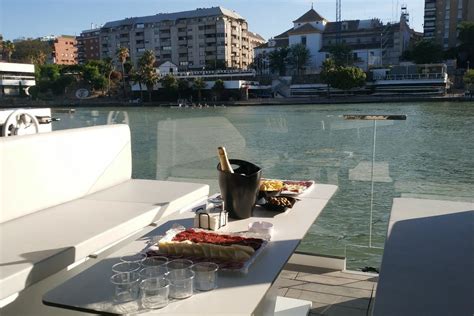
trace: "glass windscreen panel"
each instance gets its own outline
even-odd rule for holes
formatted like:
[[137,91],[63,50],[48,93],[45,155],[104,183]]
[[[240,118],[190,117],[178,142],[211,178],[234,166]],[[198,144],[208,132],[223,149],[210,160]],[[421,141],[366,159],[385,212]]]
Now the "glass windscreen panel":
[[[264,177],[297,180],[314,180],[318,182],[338,185],[339,189],[314,224],[299,247],[301,251],[326,255],[347,256],[348,268],[379,267],[393,198],[408,197],[444,200],[474,201],[473,165],[474,142],[469,141],[474,123],[474,108],[461,103],[422,103],[406,104],[386,103],[382,104],[307,105],[239,107],[163,108],[130,107],[126,108],[78,108],[73,112],[66,110],[53,110],[54,116],[62,118],[60,122],[54,122],[53,130],[107,124],[126,123],[131,127],[133,164],[133,178],[139,178],[208,183],[212,193],[218,192],[217,177],[217,146],[225,146],[230,158],[246,159],[262,167]],[[406,115],[407,120],[376,120],[375,155],[374,154],[374,120],[346,119],[348,115],[375,114]]]

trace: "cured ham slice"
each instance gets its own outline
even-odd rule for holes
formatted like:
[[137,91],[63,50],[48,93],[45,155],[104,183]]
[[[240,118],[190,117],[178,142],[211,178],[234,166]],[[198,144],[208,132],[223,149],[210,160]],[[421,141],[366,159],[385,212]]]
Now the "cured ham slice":
[[248,238],[234,235],[218,234],[210,232],[196,231],[193,229],[188,229],[175,235],[171,241],[161,241],[158,243],[159,249],[159,253],[169,255],[182,255],[186,257],[208,258],[221,260],[222,262],[232,266],[232,263],[241,263],[246,261],[262,246],[263,240],[258,238]]

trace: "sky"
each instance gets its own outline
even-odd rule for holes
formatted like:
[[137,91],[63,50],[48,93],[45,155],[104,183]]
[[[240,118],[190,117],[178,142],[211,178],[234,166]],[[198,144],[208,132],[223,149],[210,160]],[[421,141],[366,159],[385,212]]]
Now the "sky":
[[[6,41],[22,37],[31,37],[35,38],[47,35],[79,35],[82,30],[90,29],[92,24],[100,25],[110,21],[119,20],[127,17],[151,15],[159,13],[183,11],[212,6],[221,6],[235,11],[244,17],[248,22],[250,31],[256,32],[268,39],[285,31],[291,27],[293,21],[310,9],[312,2],[315,10],[329,21],[334,21],[336,14],[336,0],[188,0],[38,0],[0,0],[0,32]],[[424,8],[424,0],[342,0],[342,20],[379,18],[384,22],[398,20],[402,3],[407,4],[410,15],[410,24],[417,31],[422,31]]]

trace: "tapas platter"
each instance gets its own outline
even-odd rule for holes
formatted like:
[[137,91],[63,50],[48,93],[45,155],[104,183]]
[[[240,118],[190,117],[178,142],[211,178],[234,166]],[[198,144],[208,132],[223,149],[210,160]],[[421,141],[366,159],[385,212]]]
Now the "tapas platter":
[[177,226],[167,231],[164,237],[147,249],[147,255],[151,256],[155,255],[164,256],[171,260],[181,258],[190,260],[194,263],[199,262],[213,262],[219,265],[221,270],[233,271],[247,273],[250,266],[264,249],[268,242],[268,235],[264,236],[260,234],[251,232],[229,233],[224,233],[195,228],[191,228],[187,229],[181,226]]

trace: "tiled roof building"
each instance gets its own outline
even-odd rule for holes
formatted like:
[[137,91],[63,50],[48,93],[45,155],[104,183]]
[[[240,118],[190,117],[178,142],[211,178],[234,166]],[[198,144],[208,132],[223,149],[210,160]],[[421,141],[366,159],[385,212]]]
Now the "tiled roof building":
[[353,20],[338,22],[329,22],[312,8],[293,22],[293,27],[271,39],[266,43],[256,48],[256,55],[268,56],[273,50],[297,44],[304,44],[310,52],[311,57],[306,69],[306,73],[318,73],[324,60],[329,56],[328,51],[329,47],[338,43],[345,44],[352,49],[355,59],[359,61],[355,64],[365,70],[371,67],[386,64],[398,64],[401,54],[408,48],[409,42],[414,32],[408,25],[406,17],[402,12],[400,22],[384,25],[379,19],[359,20]]

